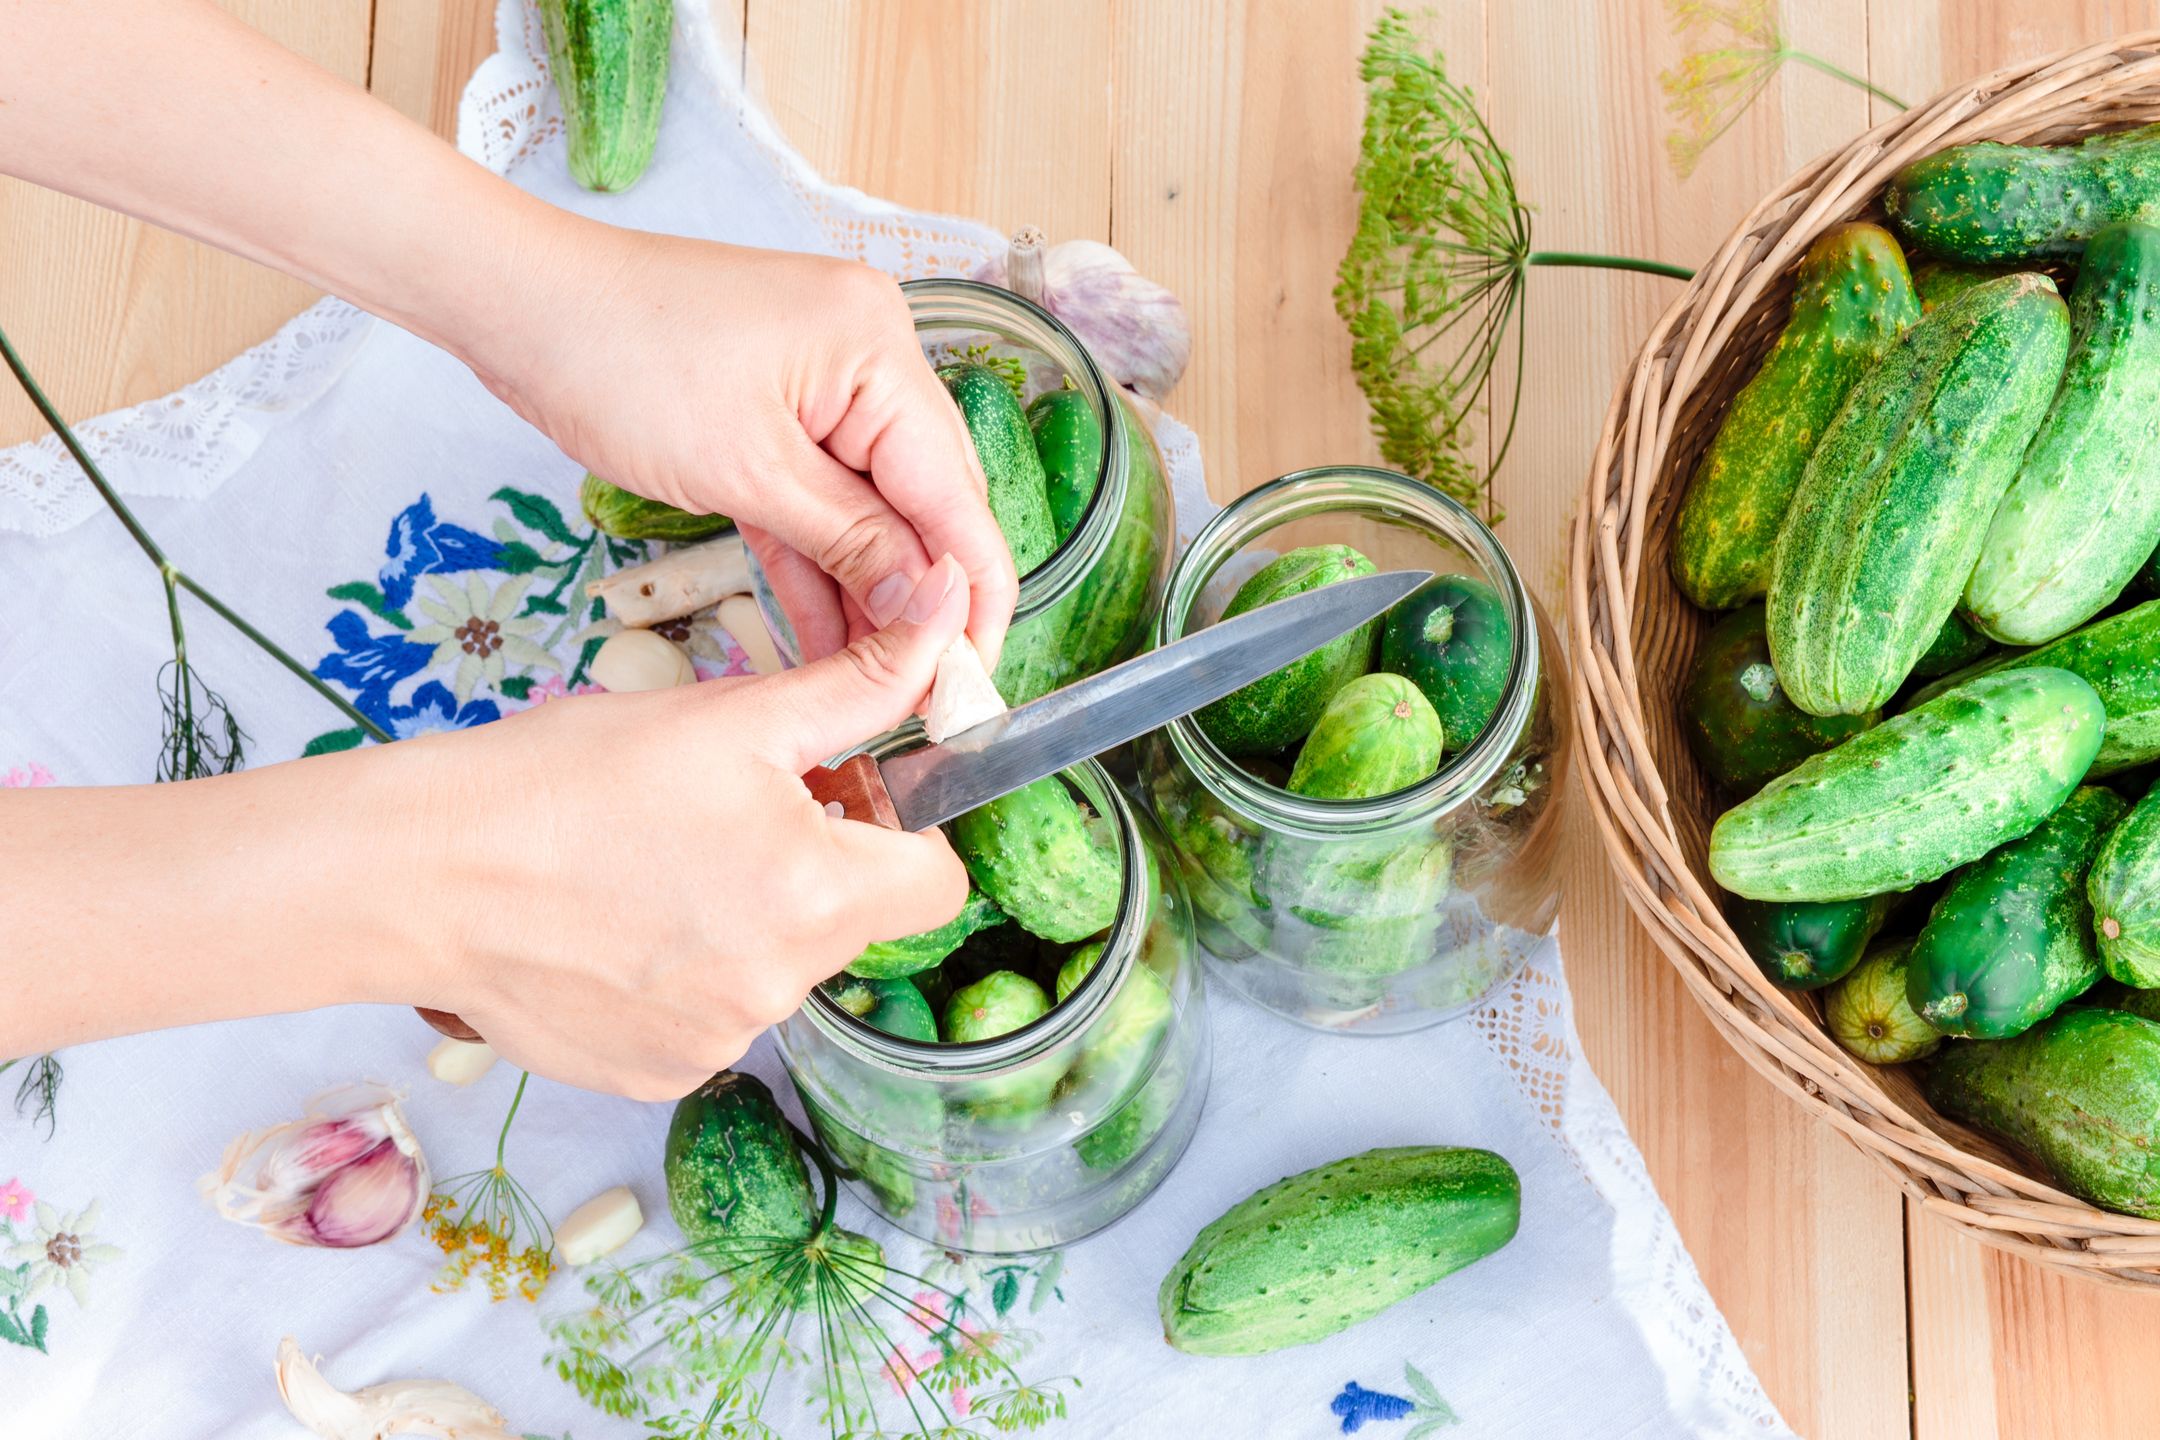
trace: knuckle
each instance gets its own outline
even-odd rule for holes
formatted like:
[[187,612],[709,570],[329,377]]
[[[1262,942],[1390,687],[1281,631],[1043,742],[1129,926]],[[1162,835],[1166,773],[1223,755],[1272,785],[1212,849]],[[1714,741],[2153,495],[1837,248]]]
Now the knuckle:
[[880,690],[899,684],[906,674],[901,644],[885,631],[874,631],[850,643],[842,653],[864,682]]
[[888,564],[889,536],[881,517],[866,514],[855,518],[822,545],[816,558],[821,568],[847,586],[851,581],[868,583],[880,578],[892,567]]

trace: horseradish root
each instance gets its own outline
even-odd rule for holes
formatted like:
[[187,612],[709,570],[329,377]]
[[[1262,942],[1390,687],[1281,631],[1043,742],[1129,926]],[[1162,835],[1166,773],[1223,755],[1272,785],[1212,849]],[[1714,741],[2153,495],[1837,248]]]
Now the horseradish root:
[[587,583],[587,597],[604,600],[610,615],[627,627],[646,627],[703,610],[732,595],[747,593],[752,589],[747,552],[740,535],[732,533],[706,543],[674,549],[662,557]]

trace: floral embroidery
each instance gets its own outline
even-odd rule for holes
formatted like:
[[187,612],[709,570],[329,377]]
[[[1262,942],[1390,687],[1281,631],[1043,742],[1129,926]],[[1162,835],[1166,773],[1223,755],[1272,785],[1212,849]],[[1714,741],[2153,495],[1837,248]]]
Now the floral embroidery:
[[17,1178],[11,1178],[4,1186],[0,1186],[0,1221],[21,1222],[27,1219],[30,1214],[34,1196]]
[[463,528],[436,520],[431,497],[425,493],[393,519],[385,551],[387,558],[378,575],[382,595],[389,608],[402,608],[411,599],[417,579],[424,575],[459,573],[500,568],[503,556],[503,544]]
[[[37,1199],[16,1178],[0,1188],[0,1237],[10,1241],[0,1259],[0,1341],[46,1353],[50,1318],[47,1306],[36,1298],[48,1290],[66,1290],[79,1308],[89,1303],[89,1277],[95,1269],[122,1256],[119,1249],[94,1237],[98,1206],[95,1200],[70,1216]],[[17,1237],[17,1227],[27,1228],[28,1234]]]
[[1430,1380],[1412,1364],[1404,1363],[1405,1382],[1411,1393],[1410,1397],[1371,1390],[1352,1380],[1330,1401],[1330,1411],[1340,1419],[1340,1434],[1355,1434],[1368,1423],[1410,1420],[1416,1422],[1401,1440],[1423,1440],[1440,1429],[1458,1422],[1458,1418]]
[[468,575],[462,587],[436,576],[427,577],[434,598],[418,597],[417,608],[432,621],[411,631],[412,640],[436,645],[429,664],[436,669],[454,667],[453,687],[460,702],[469,701],[483,678],[492,689],[500,686],[511,662],[524,667],[560,670],[557,660],[533,640],[547,628],[539,615],[521,613],[518,608],[531,584],[531,576],[511,576],[492,591],[475,575]]
[[56,785],[56,778],[50,770],[39,764],[32,762],[24,766],[16,766],[0,773],[0,788],[40,788]]

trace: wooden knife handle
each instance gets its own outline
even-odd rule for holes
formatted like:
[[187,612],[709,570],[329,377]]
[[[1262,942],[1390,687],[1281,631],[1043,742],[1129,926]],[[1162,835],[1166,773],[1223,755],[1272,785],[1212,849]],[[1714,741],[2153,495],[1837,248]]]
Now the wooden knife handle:
[[[824,806],[838,805],[844,818],[898,830],[901,826],[897,811],[874,760],[866,755],[857,755],[834,767],[815,767],[801,777],[813,798]],[[446,1037],[473,1043],[485,1043],[481,1035],[454,1013],[415,1006],[420,1017]]]

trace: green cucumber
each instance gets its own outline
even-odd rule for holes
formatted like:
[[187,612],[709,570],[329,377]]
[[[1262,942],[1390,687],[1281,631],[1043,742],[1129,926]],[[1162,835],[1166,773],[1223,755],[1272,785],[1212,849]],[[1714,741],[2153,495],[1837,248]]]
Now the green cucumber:
[[1950,147],[1908,164],[1893,177],[1882,199],[1891,222],[1907,241],[1935,255],[1975,263],[2075,257],[2101,228],[2123,220],[2160,221],[2160,125],[2093,137],[2073,147],[2014,146],[1987,142]]
[[2160,463],[2160,229],[2133,223],[2103,228],[2089,242],[2069,303],[2073,339],[2057,396],[1992,520],[1965,589],[1963,609],[1981,631],[2008,645],[2038,645],[2078,627],[2115,600],[2160,542],[2160,486],[2150,483]]
[[665,1141],[664,1166],[670,1211],[690,1241],[803,1240],[814,1232],[819,1214],[804,1161],[792,1130],[764,1082],[743,1072],[723,1071],[676,1105]]
[[2132,987],[2110,979],[2104,979],[2083,997],[2085,1001],[2107,1008],[2123,1011],[2151,1021],[2160,1022],[2160,989]]
[[2137,988],[2160,987],[2160,785],[2150,789],[2106,837],[2089,871],[2087,889],[2101,960],[2110,978]]
[[1848,1052],[1874,1065],[1895,1065],[1923,1058],[1940,1049],[1944,1037],[1915,1012],[1908,1001],[1908,960],[1913,941],[1901,940],[1876,946],[1828,994],[1825,1004],[1825,1027]]
[[1419,687],[1398,674],[1369,673],[1347,683],[1329,700],[1299,751],[1287,785],[1292,793],[1314,798],[1349,800],[1373,798],[1415,786],[1437,773],[1443,750],[1442,722]]
[[1707,855],[1712,878],[1728,892],[1758,900],[1842,900],[1890,893],[1926,883],[2029,831],[2066,799],[2086,773],[2100,745],[2105,712],[2091,685],[2064,669],[2025,667],[1976,678],[1808,760],[1723,816],[1714,825]]
[[1961,615],[1953,612],[1943,623],[1935,638],[1913,666],[1913,675],[1928,678],[1944,676],[1979,661],[1993,648],[1989,638],[1968,624]]
[[732,527],[732,521],[726,516],[696,514],[641,497],[588,472],[580,486],[580,504],[587,519],[601,532],[623,539],[658,540],[671,543],[688,543],[706,539]]
[[1223,804],[1185,770],[1165,737],[1159,734],[1147,742],[1152,752],[1146,765],[1152,810],[1167,836],[1194,913],[1196,932],[1208,951],[1228,959],[1243,958],[1267,947],[1270,931],[1269,910],[1255,883],[1265,834],[1256,823]]
[[1911,275],[1923,313],[1930,312],[1969,289],[2014,271],[2003,266],[1967,264],[1939,259],[1929,259],[1912,268]]
[[1203,1229],[1162,1282],[1157,1300],[1166,1340],[1177,1349],[1196,1355],[1253,1355],[1320,1340],[1370,1318],[1508,1244],[1519,1225],[1521,1186],[1513,1166],[1492,1151],[1422,1145],[1374,1150],[1285,1178],[1250,1195]]
[[2085,877],[2105,834],[2128,809],[2122,799],[2103,787],[2088,786],[2077,789],[2054,813],[2027,834],[2000,847],[1960,872],[1934,907],[1908,958],[1908,1001],[1933,1028],[1951,1035],[1995,1040],[2021,1033],[2091,986],[2101,973],[2091,934],[2093,910],[2086,894]]
[[1879,715],[1818,717],[1796,707],[1780,687],[1766,637],[1764,606],[1750,603],[1722,618],[1703,640],[1679,696],[1682,731],[1694,755],[1715,782],[1736,794],[1750,794],[1812,755],[1828,750],[1875,723]]
[[928,970],[944,962],[971,934],[1006,923],[1007,916],[995,902],[978,890],[971,888],[961,912],[952,920],[934,930],[893,940],[870,943],[845,969],[848,974],[868,979],[897,979]]
[[1978,285],[1917,322],[1852,389],[1807,464],[1774,549],[1766,628],[1781,683],[1796,705],[1816,715],[1860,714],[1886,704],[1930,646],[1960,597],[1992,516],[2055,392],[2068,344],[2068,313],[2045,276],[2020,274]]
[[1870,223],[1849,223],[1832,228],[1815,241],[1800,263],[1790,318],[1754,376],[1736,393],[1689,483],[1673,532],[1670,569],[1682,593],[1703,609],[1724,610],[1762,596],[1768,588],[1773,546],[1809,456],[1855,381],[1921,313],[1903,255],[1889,233]]
[[1497,712],[1513,667],[1513,631],[1500,595],[1480,580],[1464,574],[1438,575],[1389,610],[1381,623],[1378,668],[1408,678],[1423,692],[1440,719],[1449,750],[1460,753],[1472,745]]
[[874,1028],[898,1037],[927,1044],[939,1039],[936,1017],[922,990],[910,978],[872,979],[843,974],[825,982],[821,986],[841,1008]]
[[1076,530],[1100,482],[1104,451],[1103,427],[1091,401],[1078,390],[1047,391],[1030,403],[1025,411],[1044,473],[1056,538],[1060,545]]
[[971,360],[942,365],[936,372],[962,413],[987,483],[988,502],[1019,574],[1024,576],[1046,561],[1058,546],[1048,498],[1044,473],[1027,419],[1009,383],[995,371]]
[[1258,888],[1276,917],[1270,948],[1305,969],[1363,979],[1395,975],[1430,961],[1436,952],[1453,878],[1451,841],[1421,832],[1343,838],[1320,843],[1285,834],[1271,835],[1263,848]]
[[1102,941],[1095,941],[1081,947],[1073,952],[1060,966],[1055,979],[1054,992],[1055,1003],[1063,1004],[1099,961],[1104,947]]
[[1725,903],[1725,914],[1744,949],[1770,979],[1782,987],[1799,990],[1820,988],[1841,979],[1859,963],[1868,943],[1884,924],[1896,895],[1825,902],[1796,901],[1766,902],[1733,897]]
[[[1235,757],[1266,754],[1286,749],[1304,738],[1336,690],[1371,668],[1374,628],[1370,622],[1195,712],[1194,721],[1225,753]],[[1316,545],[1291,550],[1265,565],[1239,587],[1220,618],[1227,619],[1269,603],[1374,572],[1373,562],[1348,545]]]
[[672,26],[672,0],[540,0],[539,7],[568,143],[568,167],[573,178],[587,190],[610,192],[625,190],[643,174],[650,161],[659,129],[666,86]]
[[1039,985],[1025,976],[999,970],[953,993],[945,1008],[942,1038],[949,1044],[977,1043],[1018,1030],[1047,1014],[1051,1004]]
[[1076,801],[1061,779],[1051,775],[961,815],[951,826],[953,842],[978,887],[1028,933],[1063,944],[1083,941],[1104,931],[1114,919],[1122,889],[1121,865],[1114,842],[1107,845],[1089,831]]
[[1929,1101],[1944,1114],[1975,1126],[2034,1156],[2065,1190],[2105,1209],[2160,1220],[2160,1023],[2105,1007],[2070,1007],[2011,1040],[1948,1044],[1926,1068],[1925,1089]]

